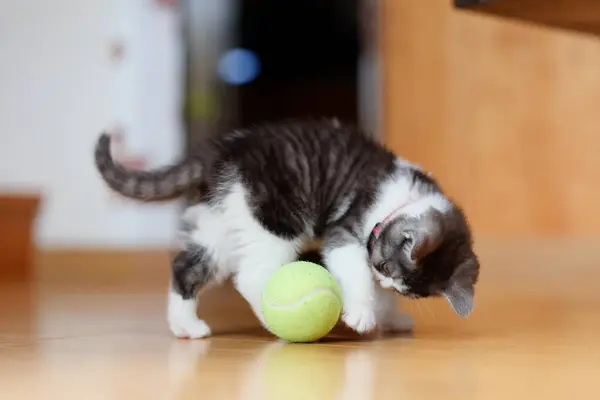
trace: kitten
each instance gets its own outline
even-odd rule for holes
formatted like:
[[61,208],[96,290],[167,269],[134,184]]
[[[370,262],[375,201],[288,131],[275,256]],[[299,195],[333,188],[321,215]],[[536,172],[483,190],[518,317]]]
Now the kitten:
[[95,151],[96,166],[107,185],[122,195],[142,201],[159,201],[194,192],[198,200],[186,209],[182,218],[183,248],[173,259],[168,304],[168,324],[176,337],[200,338],[211,335],[210,327],[196,315],[197,296],[202,289],[231,277],[239,293],[247,300],[259,320],[265,325],[260,310],[261,289],[271,273],[282,265],[296,259],[302,248],[311,240],[320,239],[322,243],[322,261],[339,283],[344,301],[342,321],[358,333],[368,332],[377,326],[386,331],[411,330],[413,321],[395,307],[395,293],[414,298],[444,295],[457,314],[467,316],[473,308],[474,286],[478,278],[479,262],[473,251],[470,231],[462,210],[446,197],[434,179],[419,168],[393,154],[357,128],[329,120],[315,121],[286,121],[235,131],[207,141],[201,152],[178,164],[154,171],[128,171],[114,162],[111,156],[109,135],[101,135]]

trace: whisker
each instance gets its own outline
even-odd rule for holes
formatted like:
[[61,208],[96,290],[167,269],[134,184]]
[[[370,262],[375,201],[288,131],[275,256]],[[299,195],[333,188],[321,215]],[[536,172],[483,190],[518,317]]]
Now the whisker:
[[425,304],[425,307],[427,311],[432,318],[432,321],[436,322],[435,321],[436,319],[435,314],[431,309],[429,305],[427,304]]
[[419,300],[415,301],[415,305],[416,304],[422,319],[424,319],[424,315],[421,307],[419,303],[421,302],[417,301]]
[[411,312],[412,314],[412,305],[410,301],[404,301],[402,302],[403,308],[402,312],[403,311],[410,314]]

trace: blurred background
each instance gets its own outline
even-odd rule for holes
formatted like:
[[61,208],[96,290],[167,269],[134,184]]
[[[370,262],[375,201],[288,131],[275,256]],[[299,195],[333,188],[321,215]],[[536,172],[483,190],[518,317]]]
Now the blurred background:
[[[452,195],[465,207],[478,237],[592,237],[600,233],[600,213],[594,211],[600,199],[597,187],[600,124],[597,120],[597,99],[600,94],[600,43],[587,1],[561,2],[556,17],[534,0],[516,2],[381,0],[107,0],[38,2],[7,0],[0,3],[0,183],[2,223],[6,255],[16,242],[28,242],[36,249],[112,249],[167,248],[173,245],[181,204],[138,205],[112,195],[104,186],[94,170],[91,150],[100,131],[107,130],[120,137],[117,158],[131,167],[150,168],[179,159],[203,137],[258,122],[291,117],[330,116],[361,125],[397,152],[433,171]],[[34,221],[31,229],[15,220]]]

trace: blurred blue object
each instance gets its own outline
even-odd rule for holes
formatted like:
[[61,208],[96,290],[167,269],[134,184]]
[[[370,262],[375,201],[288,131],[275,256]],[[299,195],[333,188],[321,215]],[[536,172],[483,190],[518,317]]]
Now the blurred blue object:
[[224,81],[230,84],[236,85],[240,85],[248,83],[254,80],[260,73],[261,67],[261,63],[257,55],[253,52],[249,50],[241,48],[235,48],[225,52],[220,59],[218,68],[219,74]]

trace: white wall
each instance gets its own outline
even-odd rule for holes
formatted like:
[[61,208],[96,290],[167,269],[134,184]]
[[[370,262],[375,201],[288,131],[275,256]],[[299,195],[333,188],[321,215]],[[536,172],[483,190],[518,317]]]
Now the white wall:
[[[0,191],[44,191],[44,202],[37,230],[38,243],[43,247],[168,245],[172,241],[176,227],[177,205],[142,206],[117,200],[108,192],[98,177],[93,165],[92,151],[99,132],[118,124],[125,126],[127,143],[132,151],[148,155],[153,166],[171,161],[179,157],[183,135],[180,121],[181,55],[177,15],[156,5],[153,0],[2,0],[0,8]],[[121,63],[114,63],[109,55],[110,41],[121,39],[125,44],[125,57]]]

